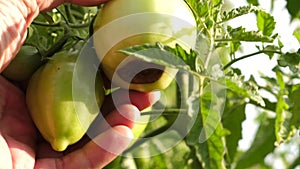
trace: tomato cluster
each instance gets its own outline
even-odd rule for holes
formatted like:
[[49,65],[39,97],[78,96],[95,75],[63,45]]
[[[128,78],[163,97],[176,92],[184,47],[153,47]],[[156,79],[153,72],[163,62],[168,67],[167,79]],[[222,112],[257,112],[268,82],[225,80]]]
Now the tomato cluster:
[[[104,73],[115,85],[120,87],[143,92],[165,89],[171,82],[178,70],[146,62],[120,53],[118,50],[135,45],[141,45],[147,43],[154,43],[159,41],[166,45],[174,46],[176,44],[180,44],[188,48],[192,48],[196,40],[196,24],[192,13],[183,0],[172,0],[171,4],[169,0],[111,0],[105,4],[94,18],[94,23],[90,24],[93,28],[93,39],[95,51],[99,58],[101,65],[96,69],[101,69]],[[4,76],[13,81],[29,81],[26,92],[26,101],[33,120],[42,135],[52,146],[55,151],[63,151],[70,145],[75,143],[80,140],[98,114],[105,96],[105,92],[102,80],[99,73],[96,74],[95,80],[93,85],[85,81],[76,84],[78,88],[83,90],[76,90],[76,100],[74,100],[74,79],[77,76],[85,76],[92,75],[94,70],[92,66],[83,65],[84,71],[78,74],[74,74],[77,65],[77,61],[82,45],[78,48],[71,47],[66,45],[61,47],[56,43],[56,47],[51,49],[50,54],[55,53],[46,57],[42,54],[41,50],[33,45],[24,45],[15,58],[2,74]],[[191,33],[186,37],[188,42],[183,42],[177,37],[172,37],[178,31],[187,30]],[[131,23],[124,22],[127,16],[134,16],[127,21],[136,20],[136,15],[144,25],[138,25]],[[181,20],[188,20],[191,24],[187,25],[189,26],[171,23],[176,18],[181,18]],[[143,131],[146,125],[138,125],[138,129],[134,129],[137,138]],[[64,33],[63,43],[68,40],[74,41],[74,37],[71,37],[69,33]],[[99,33],[108,26],[109,30],[105,35]],[[147,20],[152,15],[153,20]],[[138,17],[145,17],[146,21]],[[95,99],[97,106],[93,105]],[[67,27],[61,23],[61,27]],[[138,69],[135,67],[143,67]],[[162,26],[166,28],[161,29]]]

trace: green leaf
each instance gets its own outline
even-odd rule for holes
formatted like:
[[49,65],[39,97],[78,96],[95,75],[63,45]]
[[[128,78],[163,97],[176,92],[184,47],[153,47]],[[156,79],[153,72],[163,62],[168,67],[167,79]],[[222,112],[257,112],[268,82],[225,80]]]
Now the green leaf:
[[188,157],[187,160],[188,161],[186,165],[185,163],[185,168],[189,168],[193,169],[191,168],[199,169],[203,169],[202,165],[198,158],[197,157],[197,152],[198,150],[194,147],[190,147],[190,151],[192,152],[190,152]]
[[281,50],[284,46],[284,45],[280,39],[278,38],[277,37],[278,41],[278,45]]
[[226,78],[226,87],[230,90],[241,96],[248,98],[255,101],[257,103],[264,108],[265,104],[263,99],[260,95],[258,91],[258,86],[256,85],[254,80],[247,81],[244,81],[244,77],[243,76],[239,76],[236,74],[232,75],[234,76],[230,76]]
[[207,1],[203,1],[199,0],[200,1],[190,0],[185,0],[192,10],[195,16],[196,20],[198,20],[200,18],[205,18],[209,13],[210,8],[209,3],[211,2]]
[[242,6],[237,8],[232,9],[229,11],[224,11],[222,14],[221,18],[221,22],[225,22],[232,19],[236,18],[240,16],[254,12],[260,11],[261,9],[256,6],[250,5],[246,6]]
[[261,121],[258,130],[250,148],[238,158],[236,168],[234,169],[242,169],[249,168],[254,165],[264,161],[265,157],[274,150],[275,146],[274,145],[275,139],[276,141],[274,125],[275,125],[275,120],[267,117],[264,117]]
[[231,40],[232,41],[240,41],[257,42],[273,42],[274,40],[274,38],[269,36],[264,35],[259,31],[246,31],[246,29],[242,27],[233,28],[229,26],[228,25],[227,30],[229,34],[229,37],[224,37]]
[[209,87],[207,89],[201,97],[200,106],[200,111],[196,118],[196,120],[191,130],[187,136],[186,141],[187,145],[196,150],[196,154],[199,161],[202,165],[202,167],[206,169],[217,168],[224,168],[223,159],[225,151],[225,146],[223,141],[224,137],[227,133],[220,122],[220,112],[215,109],[214,105],[221,101],[215,97],[219,97],[212,93]]
[[[142,166],[143,168],[144,169],[152,169],[153,167],[162,168],[167,168],[167,164],[165,162],[166,160],[164,154],[159,154],[161,155],[157,155],[150,158],[134,158],[134,164],[129,165],[132,167],[135,166],[134,168],[138,168]],[[124,167],[120,167],[120,162],[116,168],[106,168],[109,169],[124,169]]]
[[232,55],[236,54],[234,53],[236,52],[240,49],[241,43],[242,42],[236,41],[232,41],[228,44],[230,44],[230,54]]
[[212,0],[213,4],[214,8],[215,7],[219,6],[223,4],[223,0]]
[[281,50],[277,47],[279,46],[271,45],[269,45],[265,47],[264,50],[265,51],[267,51],[263,53],[267,55],[268,55],[270,59],[272,59],[274,55],[274,52],[278,52]]
[[299,27],[295,29],[293,33],[294,37],[295,36],[299,43],[300,43],[300,27]]
[[281,55],[278,60],[278,65],[284,67],[289,67],[289,68],[292,72],[297,73],[299,70],[298,66],[300,63],[300,49],[296,52],[290,53],[288,52],[284,54]]
[[258,0],[247,0],[248,3],[251,4],[255,6],[259,6],[259,4]]
[[172,48],[168,46],[165,46],[160,43],[157,43],[154,45],[147,44],[135,46],[125,49],[120,50],[120,52],[125,53],[123,54],[134,56],[145,61],[154,63],[177,69],[179,69],[194,73],[195,72],[199,72],[199,68],[201,65],[200,61],[197,57],[197,53],[195,51],[191,50],[190,49],[190,53],[186,52],[181,46],[177,44],[175,48]]
[[200,105],[200,99],[198,90],[194,90],[191,95],[191,96],[188,97],[187,101],[188,111],[187,113],[191,119],[195,119],[194,123],[190,125],[193,125],[191,126],[187,126],[186,128],[191,130],[188,134],[188,136],[186,140],[186,143],[189,145],[196,145],[199,140],[200,133],[203,127],[203,119],[201,110]]
[[119,156],[116,158],[102,169],[113,169],[111,168],[116,169],[122,169],[120,165],[122,158],[122,156]]
[[227,163],[230,164],[234,161],[238,146],[239,140],[242,139],[242,122],[246,119],[245,112],[246,104],[244,100],[232,94],[227,100],[227,104],[222,118],[223,127],[228,130],[229,130],[230,134],[226,136],[226,147],[228,155],[227,159]]
[[202,163],[202,167],[205,169],[209,169],[216,168],[220,169],[225,168],[224,166],[224,162],[223,160],[225,148],[222,137],[224,135],[222,131],[220,130],[223,130],[220,125],[219,125],[214,134],[210,136],[210,138],[206,141],[202,143],[199,143],[193,146],[195,147],[197,151],[196,152],[200,162]]
[[280,88],[278,93],[277,96],[276,116],[275,126],[276,140],[276,144],[278,144],[278,145],[287,140],[290,139],[291,135],[292,135],[292,131],[290,122],[292,117],[292,113],[290,112],[289,111],[289,106],[285,99],[288,93],[287,89],[286,88],[282,73],[278,71],[277,70],[276,75],[278,84]]
[[292,111],[291,109],[293,116],[292,114],[291,124],[295,126],[296,128],[300,129],[300,84],[298,84],[294,86],[293,85],[291,97],[292,107]]
[[264,34],[262,35],[271,36],[275,28],[276,22],[274,21],[274,17],[270,15],[270,14],[263,11],[259,11],[257,15],[257,26],[259,30]]
[[299,18],[300,18],[300,4],[298,0],[286,0],[287,2],[286,7],[292,18],[292,19]]

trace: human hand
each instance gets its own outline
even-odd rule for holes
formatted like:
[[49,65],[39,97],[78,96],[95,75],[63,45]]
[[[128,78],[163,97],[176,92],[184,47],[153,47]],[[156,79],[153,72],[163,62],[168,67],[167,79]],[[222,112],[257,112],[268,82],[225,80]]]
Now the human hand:
[[[93,139],[87,136],[64,152],[57,152],[53,151],[48,143],[44,141],[35,127],[30,117],[28,110],[26,106],[24,93],[0,75],[0,168],[10,169],[11,168],[54,168],[102,168],[110,162],[123,151],[126,149],[133,135],[131,129],[133,127],[135,118],[138,117],[141,110],[151,105],[158,100],[158,93],[149,93],[129,92],[131,102],[125,102],[119,103],[113,107],[112,100],[107,98],[104,105],[103,110],[107,115],[105,119],[109,126],[103,126],[101,123],[93,124],[93,130],[100,128]],[[55,7],[66,1],[60,0],[52,0],[48,1],[38,0],[0,0],[0,37],[1,41],[0,50],[0,73],[11,61],[26,38],[26,29],[38,13]],[[68,2],[84,5],[97,5],[106,0],[69,0]],[[125,97],[126,92],[119,91],[120,98]]]
[[[93,132],[99,128],[97,135],[93,138],[86,136],[79,142],[71,146],[64,152],[55,152],[47,142],[40,136],[33,123],[26,107],[24,93],[19,89],[0,76],[0,136],[0,168],[10,169],[11,168],[22,168],[26,169],[37,168],[47,168],[51,169],[60,168],[102,168],[110,162],[123,151],[126,149],[131,140],[132,136],[131,128],[133,127],[135,118],[139,116],[141,110],[153,104],[159,97],[159,93],[148,93],[130,92],[129,96],[132,103],[124,102],[118,102],[117,109],[113,107],[111,98],[106,98],[102,112],[110,112],[106,117],[106,122],[112,127],[108,127],[103,123],[92,124]],[[121,98],[126,97],[126,92],[120,90],[116,95],[121,100],[127,100]],[[106,130],[103,126],[107,127]]]
[[0,10],[1,8],[0,17],[0,37],[1,41],[0,50],[0,73],[4,70],[12,60],[22,45],[26,38],[27,32],[27,28],[31,23],[35,17],[40,13],[38,12],[46,11],[52,9],[65,2],[68,2],[76,4],[85,6],[98,5],[101,3],[108,1],[109,0],[45,0],[0,0]]

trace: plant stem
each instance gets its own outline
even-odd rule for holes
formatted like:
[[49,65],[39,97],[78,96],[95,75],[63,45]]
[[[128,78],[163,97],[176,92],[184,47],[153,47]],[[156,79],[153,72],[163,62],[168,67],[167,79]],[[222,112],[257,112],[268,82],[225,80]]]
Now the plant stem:
[[66,12],[67,18],[68,16],[69,23],[77,23],[75,21],[77,20],[75,19],[70,8],[70,4],[65,4],[64,7]]
[[46,57],[50,57],[55,53],[62,48],[62,47],[66,42],[72,35],[72,34],[67,26],[68,25],[64,25],[64,34],[54,45],[50,47],[50,49],[46,51],[43,55],[43,57],[48,58]]
[[283,53],[279,51],[267,50],[261,50],[257,52],[256,52],[246,55],[240,57],[231,61],[222,68],[222,70],[225,70],[235,63],[239,61],[253,56],[264,53],[272,53],[281,54]]
[[[165,124],[165,125],[153,131],[145,136],[143,137],[146,138],[147,138],[155,136],[167,130],[170,126],[170,124]],[[149,139],[138,139],[133,145],[126,150],[124,151],[124,155],[125,154],[133,150],[134,148],[135,150],[135,147],[142,145],[144,142],[148,140]]]
[[33,21],[32,24],[40,26],[51,27],[60,27],[61,26],[60,22],[56,23],[46,23],[37,21]]
[[177,87],[177,105],[178,108],[185,108],[187,107],[186,100],[188,99],[189,95],[189,93],[188,95],[190,89],[189,88],[189,75],[188,73],[183,71],[179,71],[177,75],[178,78],[177,83],[178,84]]
[[[39,26],[52,27],[61,27],[62,23],[63,22],[53,23],[53,24],[41,22],[35,21],[34,21],[31,23]],[[90,25],[89,21],[88,23],[78,24],[74,24],[68,23],[68,26],[71,28],[84,28],[89,26]]]
[[157,109],[152,110],[141,113],[141,116],[150,115],[161,115],[159,114],[165,115],[169,115],[167,116],[172,115],[176,116],[180,113],[188,111],[186,109],[170,108],[169,108],[165,110]]

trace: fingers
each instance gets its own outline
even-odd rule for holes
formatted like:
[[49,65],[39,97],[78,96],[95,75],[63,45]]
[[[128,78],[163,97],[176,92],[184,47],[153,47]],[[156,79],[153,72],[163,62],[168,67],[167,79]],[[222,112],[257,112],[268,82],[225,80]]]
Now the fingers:
[[[63,153],[67,156],[62,157],[57,153],[49,152],[44,156],[38,155],[43,158],[45,159],[39,159],[35,167],[55,168],[57,166],[69,168],[78,168],[78,166],[83,168],[96,167],[102,167],[106,165],[125,150],[133,137],[131,129],[134,125],[136,119],[139,118],[140,112],[136,107],[130,104],[126,104],[118,106],[119,107],[107,115],[105,118],[101,115],[96,119],[87,132],[85,138],[79,142],[71,146]],[[71,166],[74,162],[69,163],[69,161],[76,161],[77,163]],[[43,147],[43,151],[39,151],[45,153],[45,147]]]
[[125,104],[120,106],[116,109],[111,112],[104,118],[101,114],[96,118],[91,126],[88,131],[87,134],[90,138],[94,138],[95,137],[101,133],[105,131],[113,126],[122,125],[127,127],[130,129],[132,129],[136,120],[140,117],[140,111],[134,106],[129,104]]
[[5,168],[9,169],[12,168],[12,161],[10,153],[10,150],[8,146],[6,141],[2,135],[0,133],[0,157],[1,155],[0,162],[0,168]]
[[101,111],[104,116],[115,109],[117,107],[124,104],[131,104],[137,107],[140,111],[151,106],[160,99],[160,92],[158,91],[146,93],[139,92],[135,91],[132,91],[121,89],[118,90],[113,92],[111,95],[107,96],[105,100],[104,101]]
[[96,137],[107,130],[115,126],[121,125],[124,126],[129,127],[127,128],[132,129],[136,120],[140,117],[140,111],[134,106],[130,104],[124,104],[115,109],[111,112],[105,117],[101,114],[95,119],[89,128],[84,137],[80,141],[73,145],[69,146],[67,150],[63,153],[68,154],[82,147],[86,144],[92,139]]
[[[133,137],[132,131],[127,127],[125,126],[120,125],[109,129],[107,131],[100,135],[95,138],[91,141],[82,149],[78,151],[74,152],[64,159],[65,163],[67,164],[73,165],[68,168],[76,168],[76,166],[81,166],[82,164],[86,166],[81,167],[84,168],[101,168],[105,166],[125,150],[130,143]],[[82,153],[83,157],[85,156],[87,160],[82,162],[79,161],[77,165],[76,164],[72,164],[72,158],[77,158],[75,157],[79,154],[77,153]]]
[[109,0],[65,0],[68,2],[80,5],[87,6],[100,5],[98,4],[106,2]]
[[0,77],[0,94],[1,92],[0,99],[0,124],[1,132],[21,142],[34,147],[35,143],[34,144],[35,139],[37,133],[32,120],[31,119],[25,103],[25,98],[24,93],[16,87],[1,76]]
[[[0,77],[0,131],[1,129],[0,138],[0,151],[1,161],[3,162],[0,166],[8,164],[14,168],[17,166],[22,166],[25,168],[31,168],[34,164],[34,160],[35,156],[34,153],[36,134],[36,130],[31,120],[28,112],[26,108],[24,95],[19,89],[14,86],[1,76]],[[5,159],[5,161],[1,160]]]
[[66,2],[67,2],[79,5],[86,6],[95,6],[105,2],[109,0],[52,0],[48,1],[42,0],[37,0],[37,1],[40,11],[46,11],[54,8]]
[[131,141],[133,136],[131,129],[123,125],[119,125],[109,129],[100,135],[96,137],[88,143],[82,148],[71,153],[59,159],[52,159],[48,158],[37,160],[35,168],[54,168],[52,169],[61,168],[99,168],[99,169],[104,167],[125,150]]
[[135,91],[131,91],[130,94],[130,99],[132,104],[136,106],[139,110],[142,110],[151,106],[160,99],[160,91],[156,91],[149,93],[143,93]]

